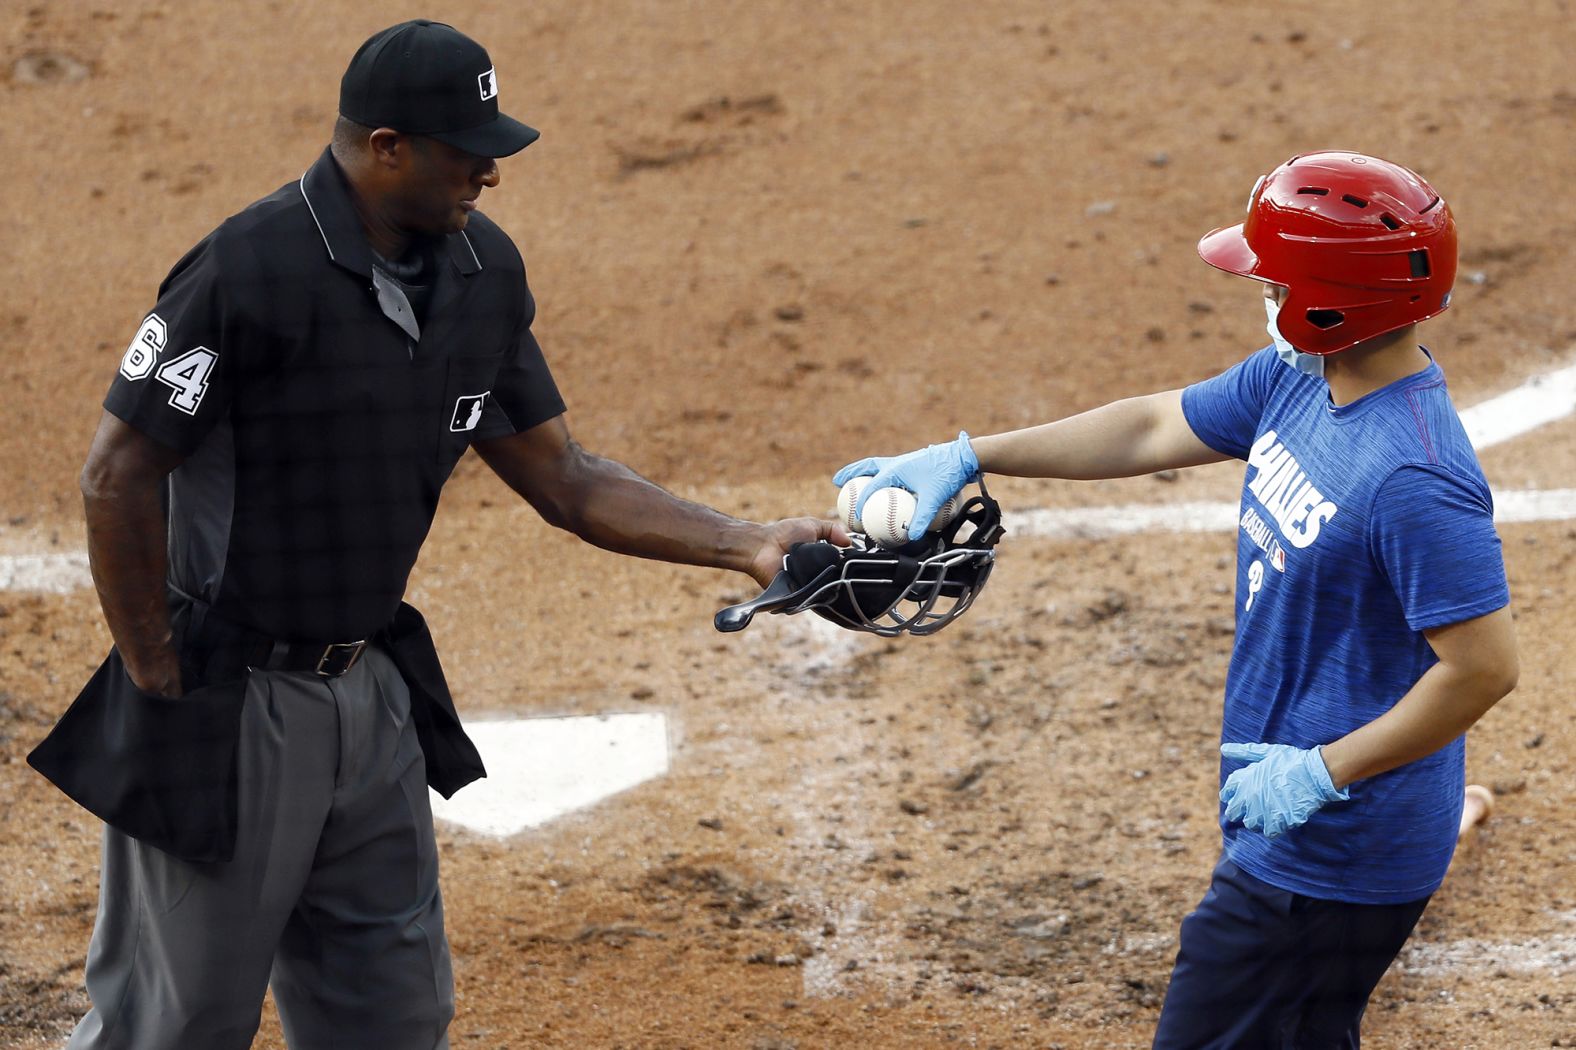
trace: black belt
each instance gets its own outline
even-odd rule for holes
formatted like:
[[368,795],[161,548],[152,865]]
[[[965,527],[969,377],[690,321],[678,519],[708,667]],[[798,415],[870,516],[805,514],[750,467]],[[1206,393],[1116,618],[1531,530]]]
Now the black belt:
[[328,643],[274,641],[261,661],[250,665],[257,669],[313,673],[323,678],[337,678],[351,669],[357,662],[369,644],[365,639],[353,642]]
[[312,673],[325,678],[337,678],[349,671],[358,661],[368,646],[368,640],[334,643],[275,640],[216,615],[209,604],[170,584],[179,611],[176,618],[192,626],[191,636],[186,640],[196,647],[195,666],[199,672],[197,680],[221,681],[240,676],[248,669]]

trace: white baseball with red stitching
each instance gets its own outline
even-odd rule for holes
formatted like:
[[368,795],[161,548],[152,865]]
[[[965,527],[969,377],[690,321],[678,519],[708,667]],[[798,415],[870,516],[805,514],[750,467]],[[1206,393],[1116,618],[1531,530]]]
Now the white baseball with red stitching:
[[872,494],[866,502],[861,516],[864,533],[880,546],[893,549],[909,542],[908,528],[916,510],[916,500],[913,494],[901,488],[890,487],[878,490]]
[[942,504],[929,526],[928,531],[935,532],[945,528],[956,516],[960,510],[964,501],[964,495],[960,492],[955,494]]
[[839,491],[837,503],[837,514],[839,523],[850,533],[863,532],[859,518],[856,513],[857,501],[872,479],[869,475],[855,476],[844,484]]

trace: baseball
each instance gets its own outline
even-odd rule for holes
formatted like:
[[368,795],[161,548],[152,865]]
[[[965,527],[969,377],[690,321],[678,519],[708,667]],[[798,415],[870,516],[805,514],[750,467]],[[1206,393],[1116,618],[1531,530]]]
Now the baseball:
[[957,515],[964,501],[963,493],[959,492],[955,494],[942,504],[929,526],[928,531],[938,531],[946,527]]
[[908,526],[916,509],[916,501],[913,494],[904,489],[890,487],[878,490],[872,494],[866,502],[862,515],[863,532],[878,544],[886,548],[896,548],[909,542]]
[[837,519],[848,533],[863,532],[861,524],[856,512],[858,500],[871,480],[869,475],[853,477],[841,487],[837,500]]

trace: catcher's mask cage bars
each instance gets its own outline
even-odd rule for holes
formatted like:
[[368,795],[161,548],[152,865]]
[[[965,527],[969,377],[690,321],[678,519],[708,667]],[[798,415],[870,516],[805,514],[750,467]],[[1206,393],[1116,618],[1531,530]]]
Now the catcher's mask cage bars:
[[[718,631],[731,632],[743,629],[758,611],[791,614],[812,610],[849,628],[888,637],[906,633],[925,636],[941,629],[969,608],[994,567],[995,547],[1003,532],[998,504],[990,497],[981,478],[979,495],[968,500],[945,529],[922,540],[925,545],[917,554],[907,555],[873,546],[864,535],[854,534],[853,545],[812,579],[797,588],[786,567],[756,599],[720,610],[713,621]],[[896,587],[894,572],[915,573],[894,598],[877,598],[878,612],[866,606],[872,595]],[[960,534],[965,525],[973,528],[960,543]],[[904,561],[917,566],[917,570],[903,568]]]
[[[850,556],[841,564],[841,572],[824,572],[833,576],[799,603],[775,611],[792,614],[821,604],[821,612],[854,628],[885,636],[907,633],[926,636],[939,630],[967,609],[994,567],[995,550],[954,547],[919,559],[919,572],[898,598],[876,616],[867,615],[861,593],[877,587],[890,587],[890,560]],[[977,565],[975,579],[967,584],[948,580],[949,570]],[[834,605],[839,590],[848,601]],[[851,609],[855,615],[850,618],[843,609]],[[947,595],[949,587],[960,593]]]

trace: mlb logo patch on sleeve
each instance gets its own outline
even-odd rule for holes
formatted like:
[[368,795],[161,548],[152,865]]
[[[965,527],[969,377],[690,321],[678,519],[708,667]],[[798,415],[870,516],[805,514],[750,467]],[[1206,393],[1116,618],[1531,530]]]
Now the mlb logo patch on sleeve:
[[480,422],[485,401],[490,391],[486,391],[475,395],[464,395],[458,398],[451,414],[450,432],[473,431]]

